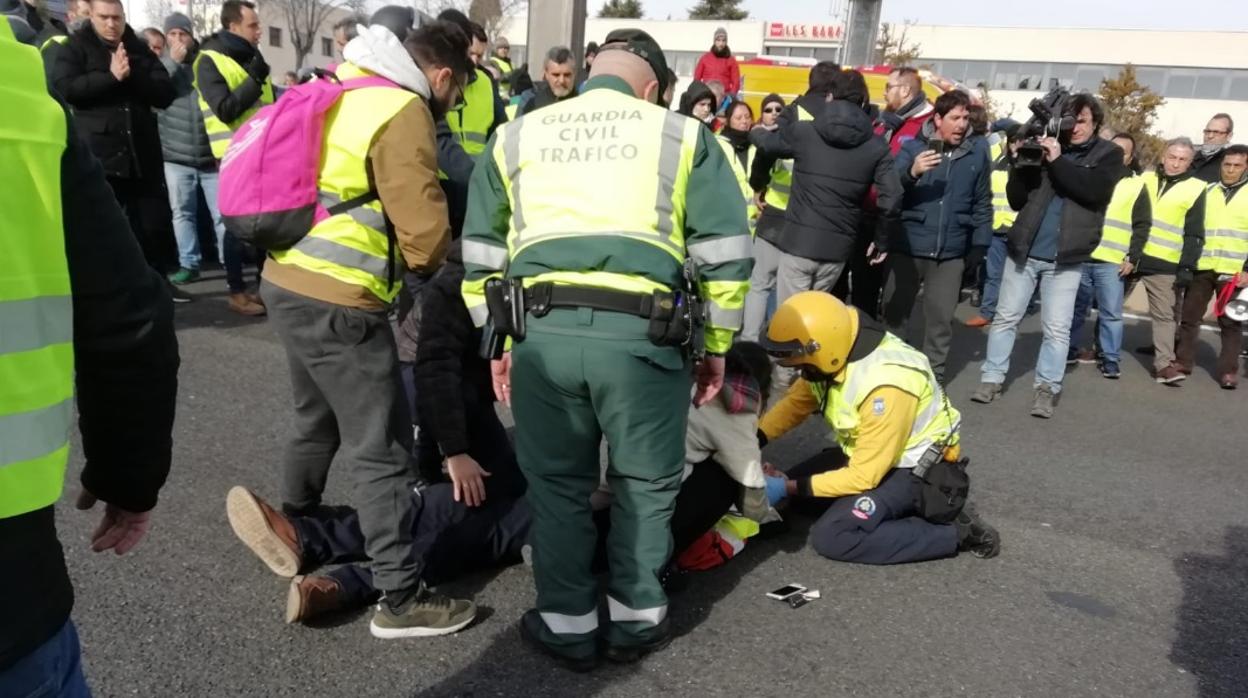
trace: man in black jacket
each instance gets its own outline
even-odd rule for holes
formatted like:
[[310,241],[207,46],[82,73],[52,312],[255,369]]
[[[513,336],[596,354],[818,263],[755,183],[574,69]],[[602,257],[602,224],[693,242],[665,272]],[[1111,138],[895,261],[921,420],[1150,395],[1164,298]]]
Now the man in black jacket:
[[[67,123],[65,148],[61,156],[59,205],[72,299],[72,336],[77,404],[85,460],[77,506],[87,510],[99,499],[106,503],[103,521],[92,538],[92,550],[125,553],[142,539],[170,466],[179,359],[170,300],[160,275],[148,268],[99,164],[73,127],[69,111],[62,105]],[[54,507],[50,505],[0,520],[0,643],[0,695],[35,695],[48,685],[84,691],[75,630],[69,621],[74,595],[56,530]],[[28,71],[40,82],[44,74],[36,48],[18,46],[12,39],[0,38],[0,61],[7,71]],[[19,155],[17,161],[3,160],[5,189],[11,192],[29,191],[34,178]],[[0,201],[0,227],[7,236],[22,236],[30,219],[7,199]],[[30,112],[0,108],[0,127],[7,133],[25,133]],[[16,381],[0,381],[0,405],[22,392],[24,375]],[[34,36],[23,20],[9,19],[16,35]],[[20,445],[6,440],[7,455],[21,454]],[[12,94],[28,97],[20,87],[6,83]]]
[[1191,169],[1197,178],[1210,184],[1221,182],[1221,163],[1225,150],[1232,142],[1234,123],[1232,117],[1226,113],[1219,113],[1212,116],[1203,130],[1203,142],[1193,159]]
[[543,68],[543,79],[535,84],[533,88],[522,95],[517,114],[524,115],[541,108],[576,96],[576,87],[574,83],[575,69],[575,59],[570,49],[559,45],[550,49],[546,55]]
[[[205,40],[202,47],[203,54],[194,66],[196,89],[216,120],[224,124],[223,131],[225,137],[209,128],[209,138],[226,141],[214,148],[214,154],[220,159],[228,142],[228,134],[239,125],[237,121],[259,105],[273,101],[272,85],[269,79],[270,68],[257,47],[260,40],[260,25],[254,4],[246,0],[228,0],[222,5],[221,18],[222,29]],[[246,73],[241,79],[232,80],[224,74],[232,68],[239,68]],[[219,65],[219,61],[235,65]]]
[[[50,76],[54,87],[75,111],[78,127],[92,152],[98,158],[150,266],[164,273],[176,268],[176,250],[164,181],[161,145],[154,110],[169,107],[175,95],[169,74],[128,24],[120,0],[92,0],[90,24],[74,32],[59,51]],[[175,301],[191,300],[185,293],[175,293]]]
[[[810,289],[831,291],[855,248],[864,201],[873,182],[877,189],[881,222],[880,231],[867,253],[875,264],[884,261],[885,240],[897,229],[902,190],[887,143],[875,137],[873,120],[865,110],[869,98],[864,79],[858,71],[841,71],[834,63],[822,62],[811,69],[810,90],[785,112],[787,117],[776,132],[756,127],[751,133],[751,141],[765,156],[794,159],[793,185],[784,228],[775,246],[782,252],[777,273],[777,300],[781,303],[793,294]],[[792,118],[798,108],[807,110],[814,120]]]
[[1037,284],[1041,287],[1043,340],[1036,366],[1035,393],[1031,415],[1050,419],[1064,377],[1074,305],[1083,269],[1100,240],[1106,210],[1118,180],[1128,174],[1119,146],[1097,136],[1103,120],[1103,109],[1094,96],[1080,93],[1068,98],[1063,113],[1075,121],[1069,136],[1044,138],[1041,143],[1044,149],[1043,164],[1038,167],[1012,166],[1006,191],[1010,206],[1019,212],[1007,240],[1009,258],[1002,276],[1000,296],[988,339],[985,361],[981,370],[981,384],[971,398],[974,402],[990,403],[1001,393],[1018,329]]
[[218,256],[226,272],[229,309],[242,315],[257,316],[265,314],[265,307],[251,300],[247,294],[242,267],[242,249],[231,233],[226,231],[220,215],[217,198],[218,180],[217,160],[212,153],[194,85],[193,65],[199,54],[199,45],[193,36],[193,24],[188,16],[174,12],[163,22],[169,50],[160,60],[174,84],[175,99],[168,108],[157,112],[164,162],[165,177],[179,252],[179,270],[169,278],[176,285],[189,283],[199,278],[201,258],[198,231],[199,193],[202,189],[216,235]]

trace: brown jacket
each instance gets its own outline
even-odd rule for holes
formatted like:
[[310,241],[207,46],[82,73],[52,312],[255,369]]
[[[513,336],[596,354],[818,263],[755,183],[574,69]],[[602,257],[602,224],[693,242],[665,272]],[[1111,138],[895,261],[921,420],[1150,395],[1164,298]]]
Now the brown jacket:
[[[431,273],[442,264],[450,238],[450,230],[445,196],[437,180],[437,169],[434,119],[424,99],[417,97],[399,112],[381,131],[368,153],[367,167],[387,217],[394,226],[397,245],[408,268],[420,272]],[[268,281],[289,291],[330,303],[369,310],[382,310],[385,306],[381,299],[363,287],[339,281],[328,276],[287,264],[281,264],[270,258],[266,263],[262,275]],[[401,283],[403,269],[396,269],[396,284]]]

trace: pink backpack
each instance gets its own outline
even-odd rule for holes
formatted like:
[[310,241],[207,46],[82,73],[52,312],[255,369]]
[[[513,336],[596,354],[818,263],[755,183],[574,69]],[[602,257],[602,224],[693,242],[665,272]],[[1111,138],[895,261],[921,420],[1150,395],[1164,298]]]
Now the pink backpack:
[[317,71],[317,79],[290,88],[274,103],[260,109],[236,131],[220,164],[219,205],[225,228],[239,240],[266,250],[282,250],[292,247],[320,221],[376,199],[376,192],[370,192],[326,207],[319,201],[317,182],[326,115],[345,91],[366,87],[399,87],[393,82],[377,75],[340,81],[331,72]]

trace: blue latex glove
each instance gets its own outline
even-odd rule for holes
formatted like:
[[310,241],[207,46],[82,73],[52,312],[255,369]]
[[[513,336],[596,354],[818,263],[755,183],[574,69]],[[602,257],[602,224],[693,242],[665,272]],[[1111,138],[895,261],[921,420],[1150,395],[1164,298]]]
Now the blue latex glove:
[[765,488],[767,497],[770,505],[774,506],[787,497],[787,480],[782,477],[765,475]]

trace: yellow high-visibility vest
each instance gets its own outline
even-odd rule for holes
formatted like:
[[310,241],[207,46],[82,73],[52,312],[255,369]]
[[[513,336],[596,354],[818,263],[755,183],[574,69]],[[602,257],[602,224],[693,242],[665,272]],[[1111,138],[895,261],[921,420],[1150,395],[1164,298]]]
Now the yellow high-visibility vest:
[[262,86],[261,94],[257,102],[235,119],[228,123],[221,120],[212,110],[200,92],[198,82],[198,68],[201,61],[208,60],[212,62],[225,80],[231,92],[250,77],[244,68],[236,61],[225,54],[211,50],[203,50],[197,56],[192,67],[199,105],[213,155],[219,160],[224,156],[233,133],[262,106],[273,103],[274,95],[271,82],[267,77]]
[[1129,251],[1133,228],[1133,211],[1136,203],[1144,188],[1144,175],[1133,175],[1121,179],[1116,186],[1106,212],[1101,240],[1091,256],[1093,260],[1118,264],[1122,263]]
[[730,142],[722,136],[717,136],[716,139],[724,153],[730,165],[737,180],[746,203],[747,216],[752,225],[756,219],[759,211],[754,203],[753,192],[749,183],[750,172],[756,155],[756,148],[751,146],[747,149],[746,164],[742,165]]
[[1010,206],[1006,189],[1010,172],[1006,169],[992,169],[990,176],[990,181],[993,203],[993,231],[1009,230],[1014,224],[1017,218],[1017,212]]
[[38,49],[18,42],[9,23],[0,17],[0,134],[0,163],[4,163],[4,185],[0,187],[0,313],[0,518],[9,518],[49,506],[59,498],[63,486],[73,415],[73,306],[62,219],[61,162],[66,145],[67,125],[63,108],[48,95],[43,63]]
[[[1223,274],[1233,274],[1243,271],[1245,261],[1248,257],[1248,195],[1241,191],[1236,194],[1227,202],[1224,187],[1218,182],[1207,187],[1206,199],[1205,240],[1198,266],[1198,270],[1210,270]],[[1239,185],[1244,189],[1247,185]]]
[[458,139],[463,149],[468,155],[475,156],[484,152],[490,129],[494,124],[494,104],[495,96],[489,76],[482,69],[476,68],[476,79],[467,85],[463,96],[464,104],[460,109],[448,113],[446,117],[448,126]]
[[511,64],[507,61],[493,54],[489,60],[496,66],[500,73],[500,77],[498,81],[498,94],[504,99],[508,99],[510,90],[510,81],[507,76],[513,71]]
[[[786,210],[791,196],[793,177],[793,160],[776,160],[770,174],[770,181],[764,199],[767,205],[781,211]],[[796,110],[798,121],[814,121],[813,115],[803,107],[797,105]]]
[[837,443],[847,456],[852,456],[857,444],[860,424],[859,410],[872,392],[883,386],[893,386],[918,397],[917,412],[900,460],[894,467],[913,468],[927,449],[935,443],[957,444],[959,440],[960,414],[949,402],[931,369],[928,359],[921,353],[890,333],[886,333],[884,339],[875,350],[862,359],[847,363],[842,382],[812,383],[811,387],[823,408],[825,418],[836,434]]
[[1182,254],[1185,218],[1187,213],[1204,192],[1206,183],[1194,177],[1189,178],[1173,185],[1159,197],[1158,179],[1155,175],[1145,176],[1145,186],[1149,194],[1152,207],[1152,227],[1142,253],[1148,256],[1175,264],[1180,262]]
[[[292,265],[367,289],[385,303],[391,302],[401,290],[403,263],[397,244],[393,246],[393,259],[388,258],[390,248],[384,211],[380,200],[374,200],[325,219],[290,249],[269,252],[273,262]],[[398,87],[378,86],[345,91],[336,105],[327,113],[321,166],[317,181],[321,202],[326,208],[368,193],[373,187],[367,168],[368,152],[379,131],[418,95]],[[336,72],[343,81],[370,75],[351,63],[342,63]]]

